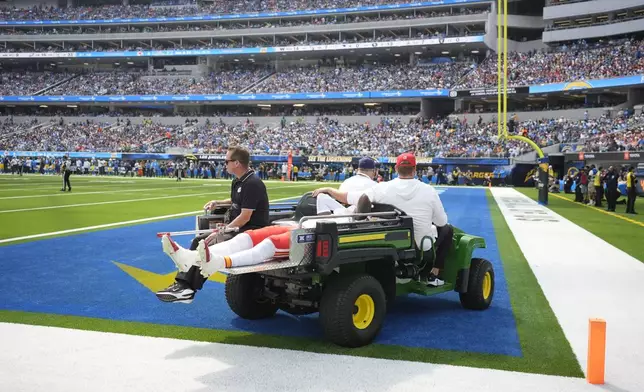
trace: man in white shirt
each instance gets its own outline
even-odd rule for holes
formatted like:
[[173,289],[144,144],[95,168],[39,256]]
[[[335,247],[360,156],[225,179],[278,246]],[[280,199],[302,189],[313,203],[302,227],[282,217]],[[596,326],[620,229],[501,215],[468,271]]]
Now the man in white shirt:
[[[376,163],[372,158],[365,157],[359,160],[357,174],[344,180],[339,189],[340,191],[344,192],[363,191],[372,187],[377,184],[373,179],[376,173]],[[355,206],[351,206],[347,208],[331,197],[325,194],[319,194],[316,199],[317,214],[320,215],[333,213],[337,215],[350,214],[355,211]]]
[[[428,284],[434,286],[441,286],[445,282],[439,278],[440,270],[444,268],[444,264],[453,234],[453,230],[450,226],[443,206],[438,194],[433,187],[415,179],[416,171],[416,160],[414,155],[410,153],[405,153],[397,156],[396,169],[399,178],[388,182],[379,183],[371,188],[363,191],[345,192],[331,188],[322,188],[314,191],[313,196],[318,196],[325,193],[342,203],[357,205],[360,199],[364,194],[368,197],[371,203],[389,204],[403,211],[413,219],[415,240],[418,249],[422,249],[427,255],[432,247],[432,242],[435,244],[436,256],[433,267],[428,276]],[[432,241],[422,241],[423,237],[430,237]]]
[[371,188],[377,183],[373,180],[377,171],[376,168],[376,162],[372,159],[368,157],[364,157],[359,160],[357,174],[345,180],[340,186],[339,190],[345,192],[356,191]]

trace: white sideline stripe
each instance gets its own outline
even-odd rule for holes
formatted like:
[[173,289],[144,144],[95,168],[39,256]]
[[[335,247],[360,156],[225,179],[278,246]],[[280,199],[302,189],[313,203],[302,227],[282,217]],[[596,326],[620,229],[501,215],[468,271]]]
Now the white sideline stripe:
[[130,203],[145,201],[189,197],[208,195],[224,194],[229,192],[208,192],[206,193],[201,193],[166,196],[147,198],[132,199],[112,201],[101,202],[91,203],[83,203],[66,205],[54,206],[40,207],[21,209],[8,210],[0,211],[0,214],[8,213],[25,212],[45,210],[55,209],[70,208],[89,206],[113,204]]
[[[604,390],[601,386],[591,386],[583,379],[426,363],[306,352],[302,351],[244,346],[242,337],[237,345],[202,342],[40,326],[0,323],[0,336],[7,337],[0,360],[0,383],[5,391],[86,392],[89,384],[93,392],[134,391],[263,391],[267,392],[290,391],[448,392],[459,391],[494,392],[580,392]],[[284,369],[293,369],[293,364],[297,364],[297,371],[290,372],[287,383],[283,377]],[[605,390],[616,391],[606,385]]]
[[[227,185],[223,183],[217,184],[206,184],[187,186],[156,188],[134,189],[124,188],[118,191],[112,191],[102,192],[104,191],[89,192],[63,193],[65,194],[54,193],[50,193],[43,195],[13,196],[0,197],[0,200],[19,199],[24,199],[38,197],[70,196],[79,195],[89,195],[94,194],[115,193],[140,192],[145,190],[154,191],[161,188],[162,190],[169,189],[171,190],[176,189],[184,189],[210,187],[217,187]],[[49,189],[19,188],[14,189],[0,189],[0,192],[8,192],[20,190],[39,192],[49,192]],[[285,185],[279,188],[317,187],[319,187],[318,183],[311,182],[306,184],[290,185]],[[104,185],[92,185],[91,188],[98,186],[106,186]],[[58,187],[53,187],[50,189],[58,189]],[[272,190],[277,188],[268,188]]]
[[[203,188],[204,185],[196,186],[171,187],[153,188],[127,189],[123,189],[116,191],[102,191],[67,193],[58,193],[39,195],[12,196],[10,197],[0,197],[0,200],[19,199],[33,198],[50,197],[72,196],[79,195],[102,194],[126,193],[130,193],[148,191],[153,192],[159,190],[163,191],[168,190],[178,190],[194,188]],[[224,184],[214,184],[211,186],[224,186]]]
[[641,301],[644,296],[644,264],[638,260],[528,197],[511,188],[492,188],[492,193],[529,265],[534,273],[573,350],[584,372],[587,366],[588,318],[604,318],[607,323],[606,358],[606,382],[612,391],[644,391],[644,334],[642,330],[644,323]]
[[195,211],[175,214],[159,216],[134,220],[118,222],[86,227],[65,230],[18,237],[14,237],[0,240],[0,244],[25,240],[47,237],[93,230],[139,223],[185,216],[194,215],[199,213],[203,213],[203,210],[199,211]]
[[[202,214],[204,210],[200,210],[196,211],[175,214],[158,216],[127,221],[117,222],[112,223],[65,230],[18,237],[14,237],[6,239],[0,239],[0,244],[5,243],[20,241],[66,234],[75,233],[93,230],[139,223],[185,216]],[[271,202],[275,202],[292,199],[299,196],[293,196],[271,200]]]

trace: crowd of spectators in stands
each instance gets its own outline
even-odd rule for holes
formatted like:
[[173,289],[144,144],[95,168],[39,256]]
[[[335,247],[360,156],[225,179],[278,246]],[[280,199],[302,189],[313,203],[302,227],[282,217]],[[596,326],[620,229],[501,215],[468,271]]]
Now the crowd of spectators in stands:
[[64,8],[41,6],[36,6],[28,8],[4,7],[0,8],[0,19],[7,20],[53,20],[137,18],[172,17],[225,14],[269,12],[315,9],[357,7],[400,3],[400,0],[316,0],[314,4],[307,0],[252,0],[238,1],[216,0],[202,3],[201,5],[193,4],[171,7],[163,7],[152,5],[138,5],[132,4],[128,6],[116,5],[68,7]]
[[[140,72],[85,73],[46,92],[47,95],[116,95],[237,93],[252,86],[251,93],[281,93],[347,91],[367,91],[434,88],[461,89],[496,86],[497,80],[497,62],[494,54],[477,65],[470,61],[458,61],[414,66],[404,62],[371,64],[293,67],[280,70],[260,83],[255,83],[274,72],[266,65],[252,65],[214,72],[205,77],[190,76],[153,78]],[[509,53],[509,86],[532,85],[623,76],[644,73],[644,41],[627,41],[609,41],[592,45],[583,43],[530,53]],[[32,73],[9,72],[0,74],[0,94],[5,95],[29,95],[73,76],[68,72],[56,73],[52,72]]]
[[[315,122],[293,121],[289,122],[284,119],[278,124],[259,126],[248,120],[232,124],[217,122],[194,120],[181,125],[171,125],[158,121],[146,120],[141,124],[133,124],[128,120],[119,118],[116,122],[100,122],[88,119],[83,122],[71,123],[56,119],[36,127],[5,124],[2,132],[9,137],[0,137],[0,150],[45,151],[163,152],[170,147],[181,148],[194,153],[221,153],[230,145],[242,144],[257,154],[283,154],[290,149],[304,155],[393,156],[405,151],[414,151],[422,157],[513,157],[531,151],[531,147],[518,141],[498,140],[496,123],[469,122],[453,117],[426,121],[383,117],[372,123],[344,123],[321,116]],[[634,115],[629,117],[586,119],[577,121],[561,119],[534,120],[519,122],[515,128],[516,133],[529,137],[541,146],[567,142],[584,143],[586,151],[644,150],[644,115]]]
[[0,35],[51,35],[74,34],[98,34],[131,33],[177,32],[188,31],[217,31],[235,29],[271,28],[345,24],[349,23],[380,22],[441,17],[455,15],[472,15],[482,13],[488,10],[480,9],[462,8],[460,9],[452,9],[452,12],[444,11],[422,11],[397,14],[367,15],[344,15],[340,16],[332,15],[321,17],[312,17],[305,19],[284,19],[255,22],[206,23],[192,22],[188,24],[166,24],[118,26],[92,26],[88,27],[78,26],[58,26],[54,27],[44,26],[33,26],[16,28],[12,26],[0,29]]
[[[632,75],[638,75],[644,73],[644,41],[627,39],[609,39],[592,43],[581,41],[574,44],[555,47],[544,50],[527,53],[509,53],[508,60],[508,82],[510,86],[522,86],[607,78]],[[478,65],[474,66],[472,70],[458,87],[463,88],[471,88],[497,85],[497,54],[493,54]]]

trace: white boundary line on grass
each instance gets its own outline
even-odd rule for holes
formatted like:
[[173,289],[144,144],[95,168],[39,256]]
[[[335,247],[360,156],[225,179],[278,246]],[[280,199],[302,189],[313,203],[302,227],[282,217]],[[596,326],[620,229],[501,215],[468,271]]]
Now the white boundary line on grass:
[[593,318],[604,318],[607,324],[606,359],[606,382],[612,391],[644,391],[644,374],[641,370],[644,363],[644,335],[641,330],[644,323],[644,314],[641,310],[641,300],[644,296],[644,265],[640,261],[560,215],[513,189],[493,187],[491,192],[518,245],[522,251],[584,372],[587,366],[588,344],[588,319]]
[[[144,201],[159,199],[165,199],[213,194],[229,193],[225,192],[212,192],[192,194],[168,196],[164,196],[155,198],[131,199],[126,200],[89,203],[74,204],[57,206],[37,207],[25,209],[19,209],[0,211],[0,214],[5,213],[24,212],[40,210],[44,210],[95,205],[109,204],[113,204],[129,202]],[[152,188],[133,190],[124,189],[120,191],[74,193],[77,195],[90,194],[130,193],[128,192],[145,191],[154,191],[158,189],[165,190],[178,190],[190,188],[203,188],[204,184],[197,186],[190,186],[174,188],[173,187],[163,188]],[[68,194],[58,194],[36,195],[22,196],[0,197],[0,200],[11,199],[46,197],[53,197],[75,195],[67,193]],[[281,188],[311,187],[316,183],[306,183],[308,184],[292,185],[286,185]],[[219,184],[212,184],[208,186],[219,186]]]
[[146,201],[188,197],[200,196],[207,195],[226,194],[229,192],[208,192],[204,193],[200,193],[157,197],[149,198],[130,199],[122,200],[111,201],[91,203],[84,203],[54,206],[40,207],[21,209],[8,210],[0,211],[0,214],[22,212],[27,212],[43,210],[57,209],[90,206],[100,205],[115,204]]
[[[75,233],[99,229],[122,226],[133,224],[178,217],[194,215],[203,213],[203,209],[198,211],[194,211],[175,214],[165,215],[139,219],[105,224],[59,231],[11,238],[0,240],[0,244],[5,243],[41,238],[65,234]],[[270,202],[277,202],[295,198],[298,196],[293,196],[272,200]]]
[[[194,188],[198,188],[203,189],[204,185],[201,185],[174,187],[150,188],[130,189],[123,189],[116,191],[99,191],[87,192],[65,193],[60,192],[40,195],[11,196],[7,197],[0,197],[0,200],[21,199],[33,198],[52,197],[71,196],[80,195],[103,194],[125,193],[163,190],[161,191],[172,190],[177,190]],[[224,184],[214,184],[211,186],[224,186]]]

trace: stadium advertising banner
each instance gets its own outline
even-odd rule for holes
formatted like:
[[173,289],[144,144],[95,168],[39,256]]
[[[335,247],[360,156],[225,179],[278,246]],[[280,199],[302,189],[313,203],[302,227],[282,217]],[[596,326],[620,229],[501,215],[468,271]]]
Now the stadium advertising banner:
[[[475,97],[492,96],[496,96],[498,93],[497,87],[492,88],[481,88],[468,90],[464,90],[450,91],[450,97],[454,98],[467,97]],[[507,91],[509,95],[510,94],[529,94],[529,87],[525,86],[526,87],[508,87]]]
[[420,39],[401,40],[381,42],[368,42],[294,46],[212,49],[170,50],[120,51],[92,52],[34,52],[14,53],[6,52],[0,53],[0,58],[19,58],[23,59],[36,58],[58,58],[62,57],[83,59],[90,58],[155,57],[209,56],[220,55],[259,54],[301,52],[330,51],[353,49],[364,49],[435,45],[461,43],[470,43],[483,42],[483,35],[475,36]]
[[630,76],[606,79],[588,80],[579,80],[571,82],[542,85],[533,85],[529,87],[529,94],[556,92],[574,90],[578,90],[615,87],[644,84],[644,75],[636,75],[634,76]]
[[49,20],[27,21],[0,21],[0,25],[9,26],[30,26],[85,25],[114,24],[147,23],[190,22],[214,21],[248,19],[302,16],[311,16],[346,13],[372,11],[380,11],[417,8],[432,6],[480,3],[488,2],[490,0],[438,0],[430,2],[418,2],[402,4],[391,4],[357,7],[291,11],[279,12],[250,13],[217,15],[206,15],[179,17],[133,18],[95,19],[73,20]]
[[572,161],[584,161],[621,162],[625,164],[635,164],[639,162],[644,162],[644,152],[642,151],[635,152],[631,151],[620,151],[618,152],[613,152],[591,153],[587,152],[567,153],[565,155],[565,159],[567,162]]
[[314,100],[339,99],[399,98],[420,97],[448,97],[449,91],[445,89],[431,89],[427,90],[407,90],[360,92],[341,92],[307,93],[259,94],[222,94],[200,95],[128,95],[106,96],[0,96],[0,102],[21,103],[110,103],[139,102],[152,103],[175,102],[204,102],[237,101]]

